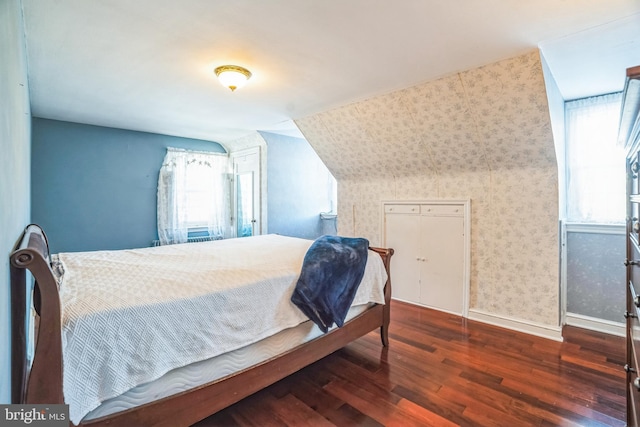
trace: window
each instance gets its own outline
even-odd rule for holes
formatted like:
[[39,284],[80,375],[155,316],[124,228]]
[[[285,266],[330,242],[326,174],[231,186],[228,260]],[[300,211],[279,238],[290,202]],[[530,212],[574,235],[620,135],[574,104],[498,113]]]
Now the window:
[[220,171],[215,171],[208,160],[193,160],[187,163],[185,183],[186,222],[189,228],[206,228],[215,206],[219,203],[218,199],[223,185],[217,177],[221,177]]
[[221,238],[227,235],[230,214],[229,205],[229,194],[227,182],[228,170],[228,156],[216,153],[196,152],[169,148],[160,171],[158,185],[158,236],[161,244],[182,243],[187,241],[190,230],[206,231],[210,237]]
[[617,133],[619,122],[621,95],[617,93],[567,102],[565,106],[566,128],[567,207],[567,220],[571,222],[598,223],[622,223],[625,218],[625,156],[623,148],[617,144]]

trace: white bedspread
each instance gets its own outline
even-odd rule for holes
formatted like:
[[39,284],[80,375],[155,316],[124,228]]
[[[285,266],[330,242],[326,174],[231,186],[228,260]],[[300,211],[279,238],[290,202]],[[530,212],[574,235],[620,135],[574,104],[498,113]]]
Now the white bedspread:
[[[58,257],[65,271],[61,287],[64,384],[65,401],[70,405],[70,420],[76,424],[103,401],[119,395],[133,387],[157,379],[168,371],[242,347],[308,320],[290,301],[305,253],[313,241],[274,235],[130,250],[62,253]],[[353,304],[384,303],[383,289],[386,275],[380,256],[370,251],[365,274]]]

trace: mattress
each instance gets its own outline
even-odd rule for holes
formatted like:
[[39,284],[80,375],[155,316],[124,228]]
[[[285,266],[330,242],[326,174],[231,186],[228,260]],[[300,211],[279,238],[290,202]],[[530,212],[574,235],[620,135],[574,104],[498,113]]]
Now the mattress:
[[[306,252],[313,241],[276,235],[266,235],[245,238],[118,251],[101,251],[58,254],[58,261],[63,271],[60,286],[62,317],[63,369],[64,397],[70,409],[70,420],[76,424],[90,412],[109,399],[115,398],[140,385],[150,383],[172,370],[239,349],[308,320],[304,314],[290,301]],[[352,305],[384,302],[383,288],[387,277],[381,258],[370,250],[364,275]]]
[[[171,371],[154,381],[137,386],[118,397],[107,400],[85,417],[83,421],[89,420],[109,415],[166,397],[225,377],[267,360],[306,342],[313,340],[324,333],[312,321],[307,321],[297,326],[287,329],[255,343],[233,351]],[[373,304],[365,304],[352,307],[347,316],[347,321],[362,313]]]

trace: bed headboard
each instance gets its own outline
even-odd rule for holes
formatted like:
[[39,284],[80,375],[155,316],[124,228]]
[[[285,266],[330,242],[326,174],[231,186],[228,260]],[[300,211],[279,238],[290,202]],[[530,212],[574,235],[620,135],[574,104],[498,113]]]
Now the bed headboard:
[[[10,257],[11,315],[12,332],[11,403],[63,403],[62,388],[62,371],[61,316],[59,295],[56,281],[50,266],[48,241],[43,231],[38,225],[29,224],[16,243]],[[37,352],[33,362],[29,363],[27,351],[31,327],[35,328],[35,345],[47,350],[43,352]],[[31,294],[33,290],[33,304],[36,314],[35,322],[31,322]],[[33,285],[27,278],[26,270],[29,270],[35,281]],[[30,377],[39,378],[40,384],[30,384]],[[33,376],[29,373],[39,373]]]

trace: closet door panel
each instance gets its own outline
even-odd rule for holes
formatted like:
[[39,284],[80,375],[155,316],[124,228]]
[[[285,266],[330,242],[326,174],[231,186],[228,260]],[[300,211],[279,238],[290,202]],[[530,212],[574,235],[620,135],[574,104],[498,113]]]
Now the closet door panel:
[[463,276],[464,254],[464,219],[460,216],[422,216],[421,223],[422,254],[421,259],[421,293],[420,302],[425,305],[459,314],[463,313]]
[[392,297],[401,300],[412,302],[420,302],[420,291],[419,280],[420,268],[418,259],[420,252],[420,241],[419,237],[420,217],[417,215],[389,214],[385,215],[386,227],[386,246],[394,249],[395,253],[391,260],[391,268],[393,272],[393,276]]

